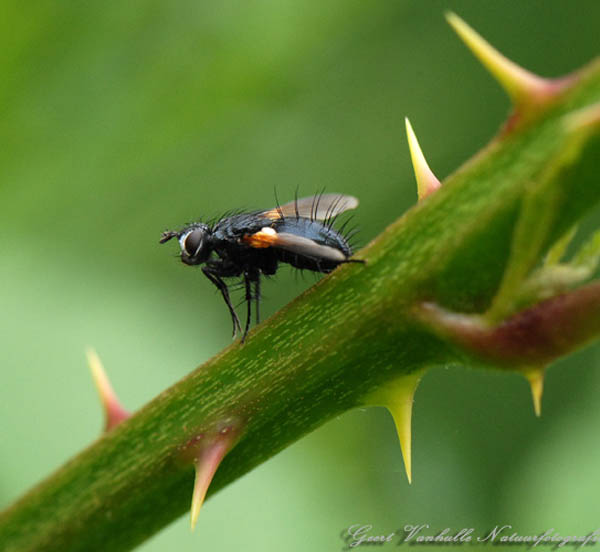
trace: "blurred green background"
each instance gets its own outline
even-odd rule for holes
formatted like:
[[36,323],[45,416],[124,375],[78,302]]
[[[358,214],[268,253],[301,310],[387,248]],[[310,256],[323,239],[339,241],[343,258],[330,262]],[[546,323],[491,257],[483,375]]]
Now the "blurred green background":
[[[3,1],[0,95],[1,309],[0,506],[4,506],[97,437],[103,419],[82,352],[87,345],[96,347],[123,402],[134,410],[230,343],[230,319],[221,299],[199,272],[177,261],[175,244],[158,246],[160,231],[237,207],[272,207],[275,187],[282,201],[322,189],[353,194],[362,200],[357,215],[363,245],[416,202],[416,193],[402,121],[408,114],[435,173],[444,178],[488,141],[509,111],[507,98],[443,21],[443,11],[453,9],[508,56],[542,75],[557,76],[579,67],[599,52],[600,2],[590,1],[401,1],[365,0],[217,2],[38,2],[30,4]],[[331,422],[221,492],[206,504],[193,535],[185,517],[139,548],[146,552],[168,550],[340,550],[342,530],[355,523],[373,524],[373,532],[388,534],[410,524],[429,523],[431,532],[472,526],[479,535],[507,522],[524,535],[555,528],[564,534],[585,534],[597,528],[600,492],[597,389],[600,382],[600,348],[596,345],[549,370],[541,420],[535,419],[526,382],[518,376],[457,368],[430,372],[419,386],[414,410],[413,485],[408,486],[391,418],[382,409],[357,410]],[[269,315],[311,284],[285,269],[265,287],[264,313]]]

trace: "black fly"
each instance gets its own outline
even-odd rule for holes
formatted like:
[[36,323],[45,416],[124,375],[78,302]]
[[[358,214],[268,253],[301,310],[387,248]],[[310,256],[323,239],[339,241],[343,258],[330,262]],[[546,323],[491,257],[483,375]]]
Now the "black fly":
[[225,278],[242,276],[247,306],[247,317],[242,339],[243,344],[250,326],[252,298],[256,303],[255,317],[259,323],[260,275],[274,275],[280,263],[287,263],[296,268],[323,273],[328,273],[343,263],[364,261],[349,259],[353,253],[346,237],[331,227],[337,215],[358,206],[358,200],[351,196],[336,194],[322,194],[293,201],[269,210],[237,214],[223,218],[211,225],[198,222],[190,224],[179,231],[167,231],[162,234],[160,244],[177,237],[181,250],[181,261],[189,265],[203,265],[202,272],[220,291],[232,317],[234,336],[241,327],[240,321],[232,304]]

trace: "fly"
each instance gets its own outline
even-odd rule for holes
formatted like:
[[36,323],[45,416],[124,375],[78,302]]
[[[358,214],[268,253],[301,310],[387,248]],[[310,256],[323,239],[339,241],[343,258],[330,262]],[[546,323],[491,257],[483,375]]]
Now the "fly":
[[245,341],[251,322],[252,301],[255,300],[255,316],[258,324],[259,317],[261,275],[274,275],[280,263],[286,263],[298,269],[305,269],[322,273],[329,273],[341,264],[364,261],[351,259],[352,250],[347,237],[333,228],[335,217],[358,206],[358,200],[352,196],[337,194],[322,194],[295,200],[268,210],[237,214],[225,217],[211,225],[200,222],[191,223],[178,231],[164,231],[159,242],[164,243],[176,237],[180,245],[182,262],[188,265],[203,265],[201,271],[219,290],[229,310],[233,324],[233,337],[242,327],[230,297],[227,278],[242,277],[247,307],[246,321],[241,341]]

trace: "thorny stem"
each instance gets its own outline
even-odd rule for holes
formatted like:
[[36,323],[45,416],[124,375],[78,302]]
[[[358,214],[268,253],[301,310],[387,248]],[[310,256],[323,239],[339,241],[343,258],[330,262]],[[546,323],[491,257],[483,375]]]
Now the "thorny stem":
[[[484,312],[491,304],[509,262],[513,233],[529,183],[537,179],[570,141],[563,117],[600,100],[600,63],[594,63],[579,73],[577,81],[554,103],[511,132],[507,131],[444,182],[442,188],[410,210],[357,255],[369,264],[342,266],[254,331],[242,347],[238,342],[193,372],[87,448],[0,515],[0,548],[5,551],[59,551],[127,550],[146,539],[188,509],[194,480],[193,462],[182,461],[181,449],[197,436],[213,433],[225,424],[240,437],[219,468],[207,495],[219,490],[324,422],[362,403],[366,396],[397,378],[431,365],[444,365],[455,358],[456,348],[414,318],[414,305],[431,299],[448,309],[474,313]],[[599,157],[600,143],[593,139],[578,151],[578,161],[557,176],[558,193],[553,204],[561,217],[549,217],[543,251],[577,221],[600,199],[600,188],[578,173],[578,167]]]

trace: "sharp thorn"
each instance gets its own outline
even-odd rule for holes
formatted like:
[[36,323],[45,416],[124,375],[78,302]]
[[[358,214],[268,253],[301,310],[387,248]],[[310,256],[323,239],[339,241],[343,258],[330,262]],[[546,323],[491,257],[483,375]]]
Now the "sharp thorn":
[[109,431],[121,422],[131,416],[130,412],[123,408],[119,401],[117,396],[112,387],[101,362],[96,352],[89,347],[86,352],[87,361],[98,393],[102,404],[105,416],[105,432]]
[[574,76],[569,76],[556,79],[549,79],[543,78],[521,67],[504,56],[484,39],[463,20],[453,12],[446,12],[446,19],[467,46],[505,90],[515,106],[528,109],[532,111],[551,100],[572,82]]
[[391,413],[396,427],[409,485],[412,481],[412,448],[411,444],[412,436],[411,426],[414,395],[419,382],[423,374],[423,369],[406,376],[403,376],[384,388],[379,389],[368,397],[367,404],[374,404],[385,406]]
[[423,199],[428,195],[440,188],[441,184],[430,168],[424,156],[410,122],[408,118],[405,118],[405,123],[408,142],[412,163],[417,183],[417,191],[419,201]]
[[214,442],[202,449],[195,461],[195,479],[190,513],[191,517],[190,522],[191,530],[194,530],[206,493],[219,465],[231,446],[231,440],[226,438],[217,438]]
[[524,373],[530,385],[532,396],[535,415],[540,418],[541,414],[541,405],[545,372],[545,368],[536,368]]

